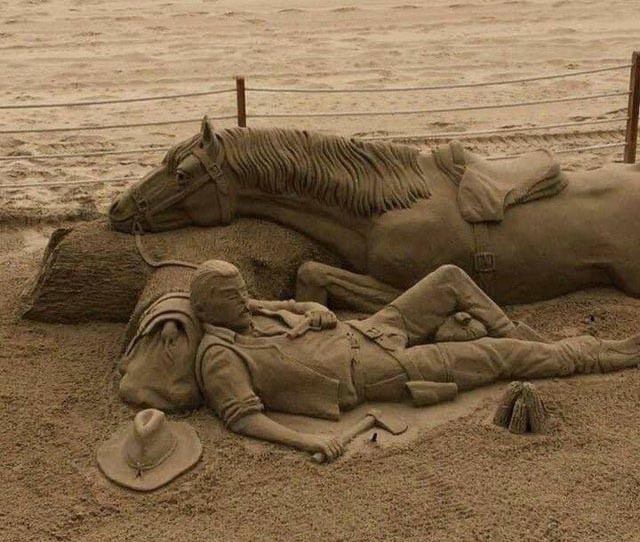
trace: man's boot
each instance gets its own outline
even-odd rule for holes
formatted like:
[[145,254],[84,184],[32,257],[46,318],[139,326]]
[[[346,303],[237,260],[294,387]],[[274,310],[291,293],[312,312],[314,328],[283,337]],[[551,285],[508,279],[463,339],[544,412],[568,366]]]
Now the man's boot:
[[621,340],[601,340],[599,350],[597,354],[597,361],[601,372],[610,372],[626,368],[637,367],[640,362],[640,333],[627,339]]

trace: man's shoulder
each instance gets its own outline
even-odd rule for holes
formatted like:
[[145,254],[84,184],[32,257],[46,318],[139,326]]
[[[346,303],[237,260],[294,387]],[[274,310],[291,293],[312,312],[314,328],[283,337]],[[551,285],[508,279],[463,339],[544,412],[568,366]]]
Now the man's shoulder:
[[199,357],[205,354],[208,350],[213,349],[225,349],[230,351],[234,350],[233,346],[234,342],[225,337],[212,333],[205,333],[199,345],[198,352]]

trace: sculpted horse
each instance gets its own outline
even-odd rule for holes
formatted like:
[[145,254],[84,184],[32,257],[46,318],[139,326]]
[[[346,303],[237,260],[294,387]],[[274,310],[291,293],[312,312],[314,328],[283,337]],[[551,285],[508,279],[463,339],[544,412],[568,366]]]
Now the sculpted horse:
[[[613,164],[597,170],[559,173],[548,197],[527,201],[525,191],[501,191],[509,177],[527,176],[527,168],[547,169],[549,159],[542,154],[512,161],[490,163],[466,151],[461,163],[455,156],[461,149],[452,147],[446,160],[410,147],[382,142],[369,142],[296,130],[235,128],[216,132],[205,116],[200,133],[170,150],[161,164],[118,198],[109,211],[112,225],[120,231],[158,231],[191,225],[210,226],[228,224],[238,216],[268,219],[298,231],[327,246],[343,260],[349,271],[312,263],[303,265],[298,274],[298,298],[326,303],[328,298],[375,311],[442,264],[455,264],[471,274],[497,302],[504,304],[531,302],[598,285],[614,285],[630,295],[640,295],[640,166]],[[540,171],[528,176],[543,179]]]

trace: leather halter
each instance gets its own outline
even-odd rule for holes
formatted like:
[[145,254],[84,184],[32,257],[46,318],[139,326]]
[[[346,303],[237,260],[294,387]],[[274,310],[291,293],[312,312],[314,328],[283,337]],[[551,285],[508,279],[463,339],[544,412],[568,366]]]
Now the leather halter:
[[231,223],[232,215],[229,194],[229,183],[223,176],[221,168],[216,161],[209,157],[205,150],[196,145],[191,149],[191,153],[201,164],[207,174],[201,178],[185,185],[181,185],[178,192],[151,206],[138,189],[135,189],[130,193],[138,211],[132,222],[132,232],[135,236],[136,246],[141,257],[149,266],[156,268],[168,266],[177,266],[197,269],[198,265],[180,260],[168,260],[158,261],[153,259],[144,249],[141,236],[145,233],[139,219],[142,215],[148,225],[152,225],[151,219],[154,215],[165,210],[194,193],[208,182],[212,182],[216,187],[217,202],[223,223]]
[[153,216],[171,207],[197,191],[208,182],[212,182],[216,187],[217,204],[221,215],[221,220],[224,224],[231,222],[232,213],[229,195],[229,183],[223,176],[221,168],[215,160],[210,157],[204,149],[196,146],[191,149],[191,153],[203,167],[207,174],[197,180],[181,185],[176,193],[160,201],[154,205],[150,204],[137,188],[132,189],[131,196],[136,206],[138,212],[134,218],[132,226],[133,233],[144,233],[139,217],[143,217],[146,223],[151,227]]

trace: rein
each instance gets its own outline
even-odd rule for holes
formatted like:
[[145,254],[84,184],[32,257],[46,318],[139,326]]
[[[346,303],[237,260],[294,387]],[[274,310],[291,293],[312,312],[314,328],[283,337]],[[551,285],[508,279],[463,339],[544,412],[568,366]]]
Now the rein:
[[[208,175],[192,183],[187,187],[182,187],[178,193],[171,196],[151,207],[143,195],[135,190],[132,195],[138,209],[139,215],[143,215],[149,225],[154,214],[161,212],[195,192],[208,182],[213,182],[217,189],[216,193],[222,220],[227,223],[233,219],[229,197],[229,184],[223,177],[221,169],[217,162],[209,157],[205,150],[198,147],[191,148],[191,153],[200,163]],[[132,233],[134,234],[136,247],[140,256],[145,263],[153,268],[157,268],[173,266],[197,269],[199,265],[181,260],[156,260],[147,253],[142,242],[142,237],[145,232],[137,216],[132,222]]]
[[136,247],[140,256],[145,263],[153,268],[157,268],[173,266],[197,269],[198,265],[193,263],[180,260],[175,260],[171,259],[165,260],[154,260],[146,251],[142,243],[142,236],[144,232],[138,221],[134,221],[132,231],[135,237],[135,241]]

